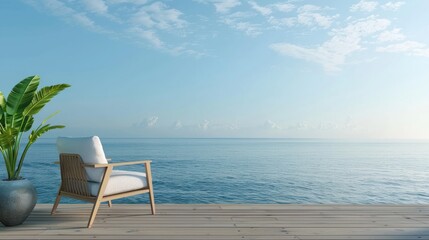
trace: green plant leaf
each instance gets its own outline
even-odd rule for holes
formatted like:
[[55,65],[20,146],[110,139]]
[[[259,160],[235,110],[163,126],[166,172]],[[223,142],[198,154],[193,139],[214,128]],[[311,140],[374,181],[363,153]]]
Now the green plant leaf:
[[3,128],[7,127],[6,126],[6,120],[4,114],[5,113],[3,113],[0,118],[0,129]]
[[56,129],[64,128],[66,126],[60,125],[55,125],[51,126],[50,124],[47,124],[40,127],[35,130],[32,131],[28,138],[31,143],[35,142],[37,139],[45,133],[51,130]]
[[4,112],[6,107],[6,100],[2,92],[0,90],[0,112],[4,111],[2,112]]
[[23,120],[24,122],[22,123],[20,131],[22,132],[26,132],[30,130],[34,122],[34,118],[31,116],[26,116],[28,117],[24,117]]
[[21,126],[23,119],[23,118],[22,114],[17,113],[12,115],[6,113],[6,117],[5,120],[6,126],[10,127],[19,128]]
[[18,113],[22,113],[27,106],[32,102],[34,95],[38,87],[40,79],[37,75],[35,76],[31,76],[26,78],[20,82],[16,85],[14,87],[10,93],[7,98],[6,105],[6,112],[11,115]]
[[[34,130],[32,130],[28,137],[28,141],[23,151],[20,150],[22,136],[23,133],[31,130],[35,121],[33,116],[38,113],[49,101],[61,91],[71,85],[65,84],[61,84],[45,87],[37,91],[41,79],[37,76],[31,76],[21,81],[13,87],[11,92],[6,99],[0,91],[0,150],[3,156],[9,180],[19,179],[22,166],[28,151],[32,144],[41,136],[52,129],[65,128],[61,125],[57,125],[51,126],[45,122],[57,113],[57,112],[49,116]],[[16,164],[19,157],[18,168]]]
[[[0,121],[3,117],[3,113],[5,112],[6,104],[6,100],[2,92],[0,90]],[[0,123],[1,125],[1,121]]]
[[56,85],[44,87],[37,92],[34,96],[31,103],[25,109],[23,113],[24,116],[33,115],[37,114],[50,100],[60,92],[66,88],[70,87],[70,85],[66,84],[59,84],[57,85]]
[[43,125],[50,119],[59,113],[61,111],[57,111],[51,114],[42,121],[41,125]]
[[2,151],[11,147],[15,144],[16,138],[19,133],[19,130],[15,128],[7,128],[3,130],[0,130],[0,150]]

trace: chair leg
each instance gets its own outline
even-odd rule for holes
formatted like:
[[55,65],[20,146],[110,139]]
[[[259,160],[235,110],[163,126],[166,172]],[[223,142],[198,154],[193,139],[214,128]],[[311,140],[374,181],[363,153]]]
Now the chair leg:
[[146,178],[148,185],[149,193],[149,197],[151,208],[152,215],[155,215],[156,212],[155,207],[154,195],[153,191],[152,178],[151,167],[150,162],[145,164],[146,174]]
[[108,205],[110,209],[112,206],[112,201],[108,201]]
[[55,202],[51,211],[51,215],[53,215],[55,212],[58,206],[61,199],[61,191],[59,191],[57,196]]
[[155,205],[154,196],[152,189],[151,188],[149,192],[150,202],[152,215],[155,215],[156,213]]
[[101,181],[97,196],[97,198],[94,204],[92,211],[87,227],[90,228],[92,225],[94,221],[100,205],[103,199],[105,189],[106,189],[109,178],[111,174],[113,166],[112,168],[111,164],[109,167],[108,165],[103,175],[102,181]]
[[98,199],[94,204],[91,214],[90,218],[88,222],[87,228],[91,228],[96,216],[101,202]]

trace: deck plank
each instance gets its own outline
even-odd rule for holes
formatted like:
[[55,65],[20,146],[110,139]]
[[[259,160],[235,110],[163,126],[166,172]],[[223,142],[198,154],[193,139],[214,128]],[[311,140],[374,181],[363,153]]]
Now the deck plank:
[[150,208],[146,205],[124,204],[114,204],[112,208],[103,205],[100,209],[92,229],[85,228],[92,207],[87,204],[61,204],[54,216],[50,215],[51,204],[38,204],[26,222],[22,225],[14,227],[6,227],[0,226],[0,239],[87,239],[91,238],[102,239],[190,239],[301,239],[415,239],[429,239],[429,205],[343,205],[245,204],[157,204],[157,216],[150,215]]

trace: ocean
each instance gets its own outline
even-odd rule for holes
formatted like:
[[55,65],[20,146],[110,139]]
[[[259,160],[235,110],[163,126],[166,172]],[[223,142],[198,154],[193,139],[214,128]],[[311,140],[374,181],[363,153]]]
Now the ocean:
[[[154,190],[156,203],[268,203],[289,204],[429,204],[429,141],[357,141],[310,139],[101,139],[107,157],[112,158],[112,162],[149,159],[153,160],[152,166]],[[54,139],[40,139],[29,152],[23,168],[22,176],[33,181],[38,193],[38,203],[53,203],[60,182],[59,167],[53,163],[58,157]],[[112,201],[116,203],[148,203],[148,194]],[[142,166],[119,168],[126,170],[145,170]],[[5,178],[6,174],[3,164],[0,164],[0,177]],[[62,203],[81,203],[76,200],[63,198]]]

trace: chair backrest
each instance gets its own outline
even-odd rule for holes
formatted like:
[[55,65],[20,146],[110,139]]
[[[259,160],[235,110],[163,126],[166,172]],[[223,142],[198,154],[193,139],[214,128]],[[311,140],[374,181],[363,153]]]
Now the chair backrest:
[[91,196],[86,172],[84,166],[84,164],[81,158],[78,154],[71,154],[61,153],[60,156],[61,181],[61,191],[78,195],[83,196],[89,197]]
[[[59,153],[77,154],[81,156],[82,161],[86,164],[106,164],[108,163],[104,153],[102,145],[100,139],[96,135],[91,137],[75,138],[65,137],[61,137],[57,138],[57,148]],[[97,182],[101,182],[105,170],[104,168],[98,169],[91,168],[85,167],[89,182],[90,181]]]

